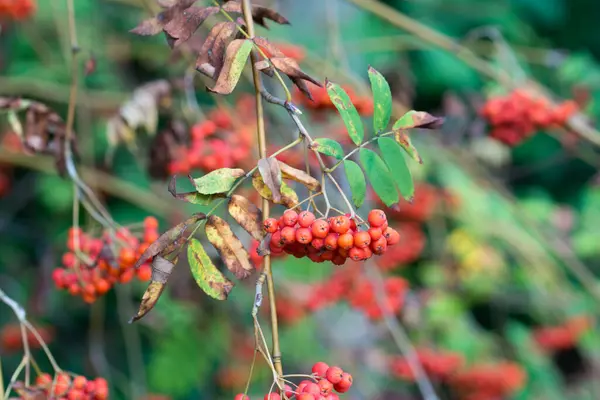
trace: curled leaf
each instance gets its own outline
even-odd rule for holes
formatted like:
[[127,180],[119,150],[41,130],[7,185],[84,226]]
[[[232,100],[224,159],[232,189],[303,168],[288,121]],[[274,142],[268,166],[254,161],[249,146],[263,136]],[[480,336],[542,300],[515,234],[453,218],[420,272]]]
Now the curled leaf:
[[221,94],[230,94],[237,84],[253,46],[252,41],[244,39],[237,39],[230,42],[226,49],[223,66],[218,76],[216,84],[213,88],[208,88],[209,91]]
[[254,43],[264,51],[268,57],[283,58],[285,57],[285,54],[282,52],[273,44],[266,38],[262,37],[254,37]]
[[150,283],[143,295],[138,312],[129,322],[130,323],[137,321],[147,314],[155,305],[160,297],[171,274],[176,264],[166,259],[159,256],[154,259],[152,265],[152,278]]
[[362,143],[364,136],[364,129],[361,118],[347,93],[338,85],[330,81],[326,81],[326,88],[332,103],[338,111],[346,127],[349,136],[358,147]]
[[192,238],[189,243],[188,248],[188,258],[190,269],[195,280],[198,285],[206,294],[215,299],[220,300],[226,300],[230,292],[235,284],[225,277],[216,267],[204,249],[201,243],[197,239]]
[[227,45],[232,36],[237,32],[237,23],[232,21],[233,22],[225,22],[217,34],[209,51],[209,62],[215,69],[215,75],[219,76],[221,70],[224,64]]
[[263,158],[258,161],[258,170],[261,176],[263,181],[272,193],[273,201],[278,204],[281,199],[282,174],[277,160],[273,158]]
[[219,22],[212,27],[201,48],[198,56],[196,62],[196,68],[200,68],[204,64],[211,64],[210,54],[216,39],[222,29],[226,25],[231,22]]
[[202,213],[196,213],[196,214],[165,232],[154,242],[147,248],[137,261],[134,267],[136,269],[150,258],[154,258],[162,252],[170,253],[164,250],[172,250],[167,247],[179,239],[190,225],[206,218],[206,215]]
[[271,233],[267,233],[264,237],[260,242],[256,250],[257,254],[262,257],[263,257],[270,254],[270,243],[272,235]]
[[412,159],[421,164],[423,164],[423,161],[415,146],[413,145],[407,132],[402,130],[394,130],[394,136],[396,141],[409,155]]
[[332,139],[326,138],[318,138],[314,140],[311,148],[323,154],[334,157],[339,160],[344,159],[344,152],[342,146],[336,141]]
[[180,46],[182,43],[186,42],[207,18],[219,11],[218,7],[203,7],[193,6],[174,14],[171,19],[163,25],[163,29],[168,39],[169,44],[172,48]]
[[198,192],[205,195],[211,194],[224,193],[231,189],[238,178],[242,177],[245,173],[242,169],[236,168],[220,168],[222,169],[215,170],[201,177],[202,178],[193,179],[194,184]]
[[441,127],[445,119],[433,116],[426,112],[411,110],[406,113],[399,119],[395,122],[392,129],[395,131],[400,130],[416,128],[427,129],[437,129]]
[[253,238],[260,241],[264,236],[264,232],[262,224],[262,211],[255,205],[243,196],[233,195],[230,199],[228,205],[228,212]]
[[272,57],[270,60],[275,68],[279,70],[285,74],[291,79],[299,79],[303,80],[308,81],[322,88],[322,83],[318,81],[302,71],[296,60],[292,58],[288,57]]
[[217,250],[228,269],[239,279],[245,279],[251,274],[254,268],[248,253],[237,236],[235,235],[226,221],[213,215],[209,217],[205,227],[206,234],[209,241]]
[[171,195],[176,198],[180,200],[188,202],[193,204],[204,205],[208,205],[214,200],[218,198],[223,198],[226,196],[222,193],[218,193],[209,195],[204,195],[197,192],[177,192],[176,185],[176,175],[172,176],[168,186],[168,190]]
[[252,177],[252,182],[253,186],[262,197],[271,201],[277,204],[282,204],[289,208],[296,208],[299,202],[298,200],[298,196],[295,191],[291,188],[283,181],[280,188],[281,195],[279,201],[274,201],[273,195],[271,191],[265,183],[259,173],[255,173]]
[[295,181],[302,184],[308,189],[312,191],[319,191],[321,186],[319,181],[304,171],[294,168],[283,162],[278,160],[279,168],[281,172],[283,178]]

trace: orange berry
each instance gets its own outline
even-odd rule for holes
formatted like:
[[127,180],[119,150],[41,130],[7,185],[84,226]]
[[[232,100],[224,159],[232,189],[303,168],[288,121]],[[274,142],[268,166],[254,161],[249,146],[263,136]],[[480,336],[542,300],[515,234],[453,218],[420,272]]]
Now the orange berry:
[[92,296],[96,294],[96,290],[95,286],[91,283],[88,283],[84,285],[83,289],[83,293],[85,294],[92,295]]
[[137,257],[134,250],[132,248],[128,247],[124,247],[120,249],[119,258],[119,262],[122,268],[126,268],[131,266],[134,265],[137,260]]
[[35,384],[36,386],[44,388],[48,388],[51,386],[53,379],[51,375],[47,373],[44,373],[36,377]]
[[136,273],[137,277],[140,281],[148,281],[151,279],[152,275],[152,268],[149,264],[144,264],[139,267],[139,268]]
[[347,232],[350,228],[351,223],[349,218],[344,215],[343,215],[335,217],[331,222],[330,225],[331,230],[337,233],[342,234]]
[[78,283],[73,283],[69,285],[68,290],[69,294],[76,296],[80,294],[81,293],[81,289]]
[[270,243],[271,247],[279,248],[283,248],[285,244],[282,237],[281,232],[282,231],[276,231],[276,232],[272,234]]
[[62,263],[66,268],[70,268],[74,267],[77,261],[77,259],[74,253],[68,252],[63,254],[62,259]]
[[76,389],[72,389],[68,392],[67,397],[67,399],[70,400],[84,400],[86,396],[83,390]]
[[382,228],[375,227],[371,227],[368,231],[372,241],[378,240],[381,237],[383,233],[381,229]]
[[354,247],[353,247],[349,250],[348,254],[350,258],[355,261],[359,261],[365,259],[365,253],[362,248]]
[[87,379],[83,376],[76,376],[73,380],[73,388],[79,390],[84,390],[86,386],[87,382]]
[[311,225],[311,230],[313,237],[317,238],[321,238],[323,239],[328,235],[330,227],[328,222],[322,219],[318,219],[320,220],[315,220]]
[[311,225],[315,220],[315,216],[312,212],[308,211],[302,211],[298,216],[298,223],[301,227],[305,228],[309,228]]
[[282,241],[286,244],[291,244],[295,242],[296,240],[296,229],[290,226],[285,226],[281,231],[281,235]]
[[295,238],[297,242],[303,244],[307,244],[311,242],[313,238],[312,235],[311,230],[306,227],[304,227],[296,230],[295,234]]
[[282,217],[284,225],[292,227],[298,222],[298,214],[293,210],[289,209],[284,212]]
[[375,241],[371,243],[371,248],[374,254],[380,255],[384,253],[387,249],[387,242],[386,238],[382,236],[382,237]]
[[324,246],[324,240],[320,238],[313,238],[311,242],[311,246],[315,249],[317,250],[321,250]]
[[353,247],[354,243],[354,238],[352,234],[348,233],[345,233],[340,235],[338,239],[337,244],[339,248],[348,250],[349,249]]
[[148,230],[144,232],[143,241],[143,242],[148,243],[150,244],[155,242],[159,237],[160,236],[157,230]]
[[333,250],[337,249],[338,245],[338,242],[339,234],[335,233],[329,233],[325,238],[324,243],[327,250]]
[[354,235],[354,246],[355,246],[359,248],[363,248],[368,247],[371,242],[371,238],[370,234],[366,231],[359,231],[361,232],[356,232]]
[[98,280],[94,283],[95,289],[98,294],[98,295],[102,295],[109,291],[111,287],[110,283],[105,279],[102,278]]
[[135,270],[133,268],[129,268],[123,271],[122,271],[119,277],[119,281],[120,283],[125,284],[131,281],[133,278],[135,274]]
[[158,230],[159,226],[158,220],[154,217],[153,216],[149,216],[144,219],[143,224],[145,230]]
[[383,236],[386,238],[387,244],[388,245],[393,245],[397,244],[400,240],[400,236],[398,232],[392,228],[388,227],[384,232]]
[[268,218],[263,222],[263,226],[266,232],[271,233],[275,233],[278,229],[278,223],[277,219],[273,218]]
[[368,220],[369,224],[373,227],[381,227],[386,222],[387,218],[385,214],[382,210],[378,209],[374,209],[369,212],[368,216]]

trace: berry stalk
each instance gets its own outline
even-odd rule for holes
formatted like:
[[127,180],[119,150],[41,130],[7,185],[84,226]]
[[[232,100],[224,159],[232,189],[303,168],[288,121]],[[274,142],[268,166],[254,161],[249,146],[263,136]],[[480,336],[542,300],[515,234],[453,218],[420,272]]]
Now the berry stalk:
[[[270,255],[266,255],[264,259],[264,273],[266,277],[269,300],[270,309],[273,351],[272,352],[273,363],[276,371],[279,376],[283,375],[278,329],[278,322],[275,298],[275,290],[273,277],[271,267],[271,259]],[[255,89],[257,125],[257,140],[260,158],[266,158],[266,139],[262,99],[261,91],[262,83],[260,73],[255,67],[257,59],[255,50],[251,54],[252,72]],[[245,21],[247,28],[248,34],[252,39],[254,36],[254,22],[252,16],[251,0],[242,0],[242,7]],[[262,205],[263,219],[269,218],[270,206],[269,201],[263,198]]]

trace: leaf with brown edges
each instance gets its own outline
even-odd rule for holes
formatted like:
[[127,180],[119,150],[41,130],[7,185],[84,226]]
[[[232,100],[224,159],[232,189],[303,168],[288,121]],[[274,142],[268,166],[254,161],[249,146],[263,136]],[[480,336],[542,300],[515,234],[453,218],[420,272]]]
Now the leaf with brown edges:
[[153,259],[152,268],[152,277],[149,285],[143,295],[139,309],[137,313],[129,322],[130,323],[137,321],[147,314],[155,305],[160,297],[173,270],[176,263],[159,256]]
[[282,175],[278,161],[274,158],[268,157],[259,160],[257,166],[260,174],[264,183],[269,189],[271,191],[273,200],[275,203],[279,203],[281,196]]
[[239,32],[237,28],[238,24],[243,24],[243,20],[239,20],[236,22],[226,22],[219,31],[216,36],[212,46],[209,51],[209,62],[215,69],[215,75],[218,76],[223,67],[227,45],[235,34]]
[[228,269],[239,279],[246,279],[255,269],[248,253],[237,236],[235,235],[226,221],[213,215],[209,217],[205,227],[206,234],[209,241],[217,250]]
[[236,86],[242,73],[251,51],[253,47],[252,41],[243,39],[236,39],[230,42],[226,50],[223,67],[221,70],[214,87],[212,88],[207,88],[209,91],[225,95],[231,93]]
[[320,190],[321,186],[319,181],[304,171],[294,168],[287,164],[283,162],[278,160],[278,164],[283,178],[295,181],[302,184],[308,189],[312,191],[316,191]]
[[262,212],[259,208],[244,197],[239,195],[233,195],[230,199],[228,205],[228,212],[253,238],[259,241],[263,239],[265,234],[263,228],[262,219]]
[[[256,5],[252,5],[252,16],[255,23],[264,27],[269,28],[265,20],[268,19],[273,21],[279,24],[290,24],[290,22],[284,17],[282,15],[271,9],[263,6]],[[229,13],[242,13],[242,7],[240,1],[229,1],[221,7],[226,11]]]

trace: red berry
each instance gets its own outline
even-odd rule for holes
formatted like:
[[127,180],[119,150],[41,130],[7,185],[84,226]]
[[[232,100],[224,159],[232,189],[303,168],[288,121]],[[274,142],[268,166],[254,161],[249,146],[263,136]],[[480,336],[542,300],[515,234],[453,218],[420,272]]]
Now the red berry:
[[144,264],[139,267],[139,268],[136,273],[138,279],[143,282],[148,281],[151,279],[152,275],[152,268],[149,264]]
[[289,399],[291,399],[293,398],[295,393],[294,392],[293,388],[290,385],[286,384],[284,386],[284,392],[285,396]]
[[365,259],[365,253],[363,249],[357,247],[353,247],[349,250],[348,257],[355,261],[360,261],[364,259]]
[[340,235],[338,239],[337,244],[339,248],[348,250],[353,247],[354,243],[354,239],[352,234],[348,233],[345,233]]
[[329,233],[326,237],[324,241],[325,247],[328,250],[333,250],[337,249],[338,245],[338,241],[339,235],[336,233]]
[[312,381],[308,380],[305,380],[301,381],[297,388],[296,392],[298,393],[302,393],[304,389],[304,387],[310,383],[312,383]]
[[66,284],[65,280],[66,270],[61,268],[57,268],[52,271],[52,279],[57,287],[60,288],[64,288]]
[[381,229],[377,227],[371,227],[368,231],[372,241],[375,241],[379,239],[382,235],[383,234]]
[[335,390],[339,392],[339,393],[343,393],[345,392],[352,386],[353,380],[352,376],[348,373],[344,372],[342,375],[340,382],[338,382],[335,386]]
[[374,254],[380,255],[384,253],[387,249],[387,242],[386,238],[382,236],[382,237],[375,241],[371,243],[371,248]]
[[278,220],[274,218],[268,218],[263,222],[263,226],[266,232],[271,233],[275,233],[278,229]]
[[281,396],[277,393],[269,393],[264,396],[264,400],[281,400]]
[[47,387],[49,388],[52,383],[53,379],[51,375],[47,373],[44,373],[38,376],[37,376],[35,381],[35,385],[41,387]]
[[323,238],[323,239],[328,235],[330,228],[329,223],[323,219],[319,219],[314,221],[311,226],[311,230],[313,235],[313,237],[319,238]]
[[306,384],[302,390],[303,393],[309,393],[316,396],[320,395],[320,388],[317,384],[313,382],[310,382]]
[[63,254],[62,259],[62,263],[66,268],[70,268],[74,267],[77,261],[77,259],[74,253],[68,252]]
[[250,400],[250,397],[242,393],[238,393],[234,398],[234,400]]
[[311,242],[313,238],[312,235],[311,230],[305,227],[304,228],[300,228],[296,230],[295,234],[295,238],[297,242],[303,244],[307,244]]
[[336,366],[331,366],[326,372],[326,377],[328,381],[335,385],[336,384],[340,382],[341,382],[343,373],[344,373],[342,369],[341,368]]
[[385,214],[382,210],[376,209],[369,211],[368,217],[368,221],[369,223],[372,227],[380,227],[385,223],[387,219]]
[[270,243],[272,247],[280,248],[284,247],[284,244],[282,236],[280,231],[276,231],[276,232],[272,234]]
[[296,229],[290,226],[285,226],[281,231],[281,236],[283,243],[287,244],[291,244],[295,242],[296,240]]
[[307,393],[300,393],[296,395],[296,400],[317,400],[317,396],[316,398],[313,394]]
[[301,227],[308,228],[312,225],[311,224],[315,221],[315,216],[312,212],[308,211],[302,211],[298,216],[298,223]]
[[400,240],[400,236],[398,232],[392,228],[388,227],[384,232],[383,236],[385,237],[388,245],[393,245],[397,244]]
[[351,223],[349,218],[347,216],[344,215],[340,216],[334,217],[330,224],[330,226],[331,230],[337,233],[342,234],[347,232],[350,227]]
[[294,226],[298,221],[298,214],[293,210],[289,209],[284,212],[282,217],[283,221],[286,226]]
[[67,395],[67,399],[70,400],[83,400],[86,396],[83,390],[76,389],[71,389],[68,393]]
[[145,218],[143,224],[145,230],[158,230],[159,226],[158,221],[155,217],[151,216],[149,216]]
[[[93,283],[97,294],[100,295],[104,294],[110,290],[111,286],[109,282],[105,279],[102,278]],[[82,377],[81,378],[85,379],[86,378]],[[75,378],[75,379],[79,378],[79,377]]]
[[370,234],[366,231],[359,231],[361,232],[356,232],[354,235],[354,246],[355,246],[359,248],[363,248],[368,247],[371,242],[371,238]]
[[74,389],[83,390],[85,389],[87,383],[87,379],[83,376],[76,376],[73,380],[73,387]]
[[313,374],[319,377],[324,378],[326,377],[326,373],[329,367],[329,365],[323,362],[318,362],[313,365],[313,366],[311,370]]
[[314,249],[318,250],[322,250],[320,249],[324,248],[324,240],[319,238],[313,238],[312,242],[311,240],[311,245]]
[[326,396],[330,394],[332,392],[333,388],[333,384],[327,380],[323,379],[318,382],[318,385],[320,389],[320,395],[322,396]]

